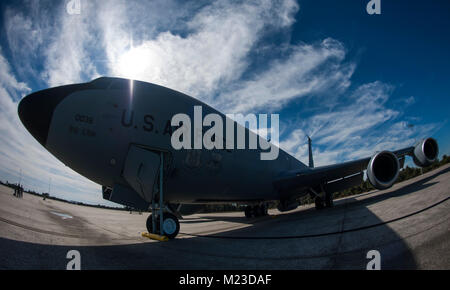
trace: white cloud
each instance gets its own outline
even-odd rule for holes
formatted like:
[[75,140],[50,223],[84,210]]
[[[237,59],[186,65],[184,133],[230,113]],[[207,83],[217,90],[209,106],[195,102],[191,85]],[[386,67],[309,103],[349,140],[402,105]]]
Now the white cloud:
[[[219,109],[232,113],[239,113],[264,107],[273,109],[279,108],[290,100],[307,95],[322,92],[331,88],[338,92],[347,88],[350,84],[349,80],[354,70],[354,64],[344,64],[345,50],[341,43],[332,39],[326,39],[315,45],[302,44],[265,48],[280,52],[281,57],[272,61],[260,72],[246,80],[242,80],[244,74],[251,64],[250,54],[255,52],[260,40],[268,30],[279,30],[290,26],[295,22],[293,17],[299,8],[295,1],[246,1],[242,2],[218,1],[199,9],[192,18],[184,19],[184,35],[169,30],[158,32],[148,39],[138,39],[133,30],[125,20],[132,12],[124,2],[116,2],[105,9],[100,9],[99,22],[103,30],[105,49],[108,60],[109,69],[112,75],[148,81],[173,88],[203,100]],[[149,19],[149,25],[155,23]]]
[[[80,15],[69,15],[65,10],[65,2],[53,8],[46,2],[40,6],[34,2],[27,2],[28,7],[19,9],[8,8],[6,15],[8,43],[19,60],[30,71],[37,71],[38,67],[31,67],[30,63],[35,63],[33,56],[45,57],[41,78],[50,86],[85,81],[102,74],[132,78],[161,84],[194,96],[222,110],[236,113],[264,107],[276,109],[293,99],[333,88],[338,91],[348,87],[354,68],[353,64],[343,64],[345,50],[341,43],[330,38],[314,45],[304,44],[265,47],[266,50],[278,51],[280,57],[269,62],[262,71],[243,79],[243,75],[251,64],[250,55],[256,51],[261,40],[268,32],[289,28],[295,21],[294,17],[299,8],[295,0],[230,1],[224,0],[206,4],[196,1],[183,4],[173,1],[144,2],[115,0],[111,1],[84,1]],[[275,95],[278,101],[272,102]]]
[[6,7],[4,14],[5,19],[4,24],[8,45],[12,55],[12,59],[14,60],[16,69],[20,75],[30,75],[35,78],[35,77],[39,77],[34,64],[38,56],[45,37],[48,36],[48,23],[49,17],[45,10],[40,9],[36,1],[31,1],[22,6],[18,9],[10,7]]
[[230,90],[224,92],[217,99],[218,106],[230,112],[246,112],[263,108],[270,109],[279,109],[285,105],[290,100],[319,93],[327,90],[334,89],[337,94],[347,88],[350,84],[350,79],[355,67],[351,64],[342,64],[345,57],[345,50],[341,43],[329,38],[316,45],[301,44],[291,46],[287,57],[281,60],[277,59],[270,63],[265,71],[248,80],[235,83]]
[[316,166],[325,165],[368,157],[378,151],[401,149],[412,145],[421,138],[429,136],[441,126],[437,124],[428,124],[411,127],[405,122],[398,119],[400,112],[389,108],[386,104],[394,88],[389,85],[379,82],[375,82],[359,86],[347,99],[341,98],[342,103],[331,112],[321,113],[297,122],[297,128],[281,142],[281,147],[303,161],[307,161],[308,155],[305,129],[313,139],[313,149]]
[[111,23],[111,19],[122,19],[127,10],[122,6],[115,6],[103,12],[101,16],[105,29],[105,43],[111,71],[113,75],[132,78],[156,83],[176,89],[207,101],[223,87],[239,79],[249,64],[248,57],[252,49],[268,27],[279,28],[287,26],[293,23],[293,14],[299,9],[294,1],[286,1],[245,1],[241,2],[225,1],[218,1],[206,6],[198,11],[191,19],[186,20],[185,24],[184,35],[170,31],[164,31],[157,34],[154,38],[134,41],[134,47],[129,47],[130,32],[126,23]]
[[31,76],[39,83],[45,82],[49,86],[55,86],[83,81],[98,76],[96,68],[92,61],[92,55],[99,43],[96,32],[97,28],[94,14],[96,3],[92,1],[83,1],[83,12],[79,15],[71,15],[66,12],[66,1],[55,3],[51,1],[25,1],[23,5],[7,7],[5,11],[5,30],[9,46],[19,74],[25,77]]
[[416,102],[416,98],[415,100],[414,96],[409,96],[411,97],[406,98],[403,100],[406,106],[408,106],[414,104]]
[[26,84],[22,82],[18,82],[16,78],[11,74],[11,69],[9,64],[2,54],[2,50],[0,48],[0,85],[2,85],[4,89],[11,90],[16,90],[20,92],[28,92],[31,90]]
[[77,15],[73,15],[63,12],[56,17],[54,25],[59,28],[53,31],[50,37],[44,53],[46,58],[44,71],[42,75],[50,87],[66,84],[79,82],[97,77],[98,73],[91,59],[92,50],[99,44],[98,38],[96,36],[96,22],[92,21],[95,17],[96,6],[94,2],[86,1],[82,1],[83,13]]
[[30,91],[27,84],[16,80],[15,76],[12,74],[10,66],[0,51],[0,158],[0,173],[3,178],[7,178],[10,182],[17,183],[20,178],[20,171],[22,171],[22,183],[25,187],[42,192],[48,191],[48,182],[50,178],[52,179],[51,194],[68,199],[77,199],[95,204],[100,203],[105,203],[102,199],[100,186],[86,179],[67,167],[45,150],[26,130],[20,121],[17,112],[18,100],[20,99],[19,95]]

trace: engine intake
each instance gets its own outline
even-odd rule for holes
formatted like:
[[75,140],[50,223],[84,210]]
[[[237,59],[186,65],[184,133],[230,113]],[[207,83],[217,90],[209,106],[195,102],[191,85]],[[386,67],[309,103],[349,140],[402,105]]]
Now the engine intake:
[[413,160],[416,165],[420,167],[425,167],[430,165],[434,162],[435,162],[438,157],[439,150],[438,145],[435,139],[431,138],[427,138],[420,141],[415,147],[413,155]]
[[400,167],[398,159],[396,155],[389,151],[383,151],[377,153],[371,158],[367,168],[367,175],[370,182],[375,188],[380,189],[385,189],[391,187],[394,183],[398,177]]

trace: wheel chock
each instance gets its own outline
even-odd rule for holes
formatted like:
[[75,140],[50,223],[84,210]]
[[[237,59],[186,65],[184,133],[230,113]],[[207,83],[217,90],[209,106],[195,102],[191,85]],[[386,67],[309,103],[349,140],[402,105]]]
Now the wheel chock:
[[146,232],[143,232],[142,235],[142,237],[146,237],[150,239],[156,240],[164,242],[169,240],[170,239],[166,236],[161,236],[159,235]]

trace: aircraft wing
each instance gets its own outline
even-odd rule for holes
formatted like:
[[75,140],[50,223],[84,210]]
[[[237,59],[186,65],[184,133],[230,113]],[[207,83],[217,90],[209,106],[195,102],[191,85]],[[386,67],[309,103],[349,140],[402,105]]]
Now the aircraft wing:
[[274,181],[274,186],[285,199],[310,189],[318,189],[327,192],[335,192],[343,190],[359,184],[363,181],[363,171],[367,169],[367,175],[374,188],[383,189],[390,187],[397,179],[400,168],[403,167],[405,155],[412,156],[416,165],[423,167],[431,164],[437,159],[438,153],[438,146],[436,141],[430,137],[419,142],[414,146],[401,149],[393,152],[387,151],[378,152],[374,156],[332,165],[289,171],[282,174],[279,178]]
[[282,193],[296,192],[303,189],[316,187],[331,181],[357,174],[365,170],[370,160],[370,157],[358,160],[346,162],[339,164],[324,166],[297,171],[290,171],[285,173],[285,174],[275,181],[274,186]]

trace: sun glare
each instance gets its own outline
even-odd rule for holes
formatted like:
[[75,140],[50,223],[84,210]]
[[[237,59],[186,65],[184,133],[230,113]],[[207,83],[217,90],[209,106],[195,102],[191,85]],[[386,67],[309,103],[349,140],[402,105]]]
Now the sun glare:
[[148,63],[149,58],[148,51],[141,47],[133,47],[124,53],[119,57],[118,64],[118,71],[121,76],[128,78],[134,79],[138,79],[144,72]]

